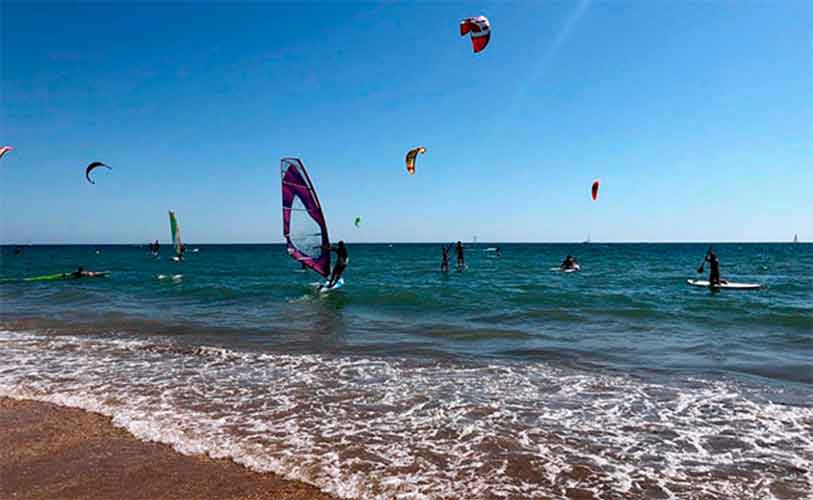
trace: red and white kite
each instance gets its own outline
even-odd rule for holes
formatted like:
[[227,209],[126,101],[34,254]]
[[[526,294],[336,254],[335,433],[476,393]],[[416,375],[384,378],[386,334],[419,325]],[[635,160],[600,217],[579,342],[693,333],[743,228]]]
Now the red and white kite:
[[491,31],[490,24],[487,18],[482,16],[463,19],[460,23],[460,33],[462,37],[471,32],[471,39],[474,53],[477,53],[483,50],[487,45],[489,43]]
[[13,150],[13,148],[9,146],[2,146],[4,147],[0,147],[0,158],[1,158],[8,152]]

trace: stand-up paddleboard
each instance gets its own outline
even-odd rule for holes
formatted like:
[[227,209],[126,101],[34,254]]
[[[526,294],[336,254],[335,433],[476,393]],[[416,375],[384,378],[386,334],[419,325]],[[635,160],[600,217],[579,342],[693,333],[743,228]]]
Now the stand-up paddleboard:
[[709,281],[705,280],[694,280],[690,279],[686,281],[691,286],[708,288],[721,289],[744,290],[753,290],[761,288],[760,284],[739,283],[731,282],[722,283],[718,285],[711,286]]
[[[295,260],[324,278],[329,279],[331,266],[330,243],[326,221],[322,207],[310,178],[302,162],[296,158],[282,158],[281,164],[282,211],[283,219],[283,235],[286,241],[288,254]],[[343,279],[334,286],[324,291],[334,290],[343,285]],[[322,291],[324,284],[318,283],[318,290]]]

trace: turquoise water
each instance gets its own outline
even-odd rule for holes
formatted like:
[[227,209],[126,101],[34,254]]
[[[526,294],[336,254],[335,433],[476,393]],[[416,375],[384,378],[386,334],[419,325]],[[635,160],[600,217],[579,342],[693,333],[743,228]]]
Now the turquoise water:
[[[12,247],[3,247],[0,292],[0,395],[48,400],[108,413],[138,436],[170,443],[182,450],[227,456],[258,470],[274,470],[344,496],[387,499],[399,494],[485,498],[567,496],[570,488],[586,489],[607,498],[677,496],[683,498],[803,498],[813,484],[813,244],[715,244],[725,280],[763,284],[761,291],[711,291],[689,286],[708,244],[503,244],[498,257],[492,244],[466,245],[466,270],[440,273],[440,244],[349,245],[350,259],[345,288],[325,295],[313,290],[320,277],[300,270],[280,245],[190,245],[185,263],[172,263],[168,246],[157,260],[139,246],[32,246],[16,257]],[[71,270],[80,264],[89,270],[113,272],[110,278],[26,283],[23,278]],[[570,274],[552,271],[568,252],[578,257],[583,272]]]

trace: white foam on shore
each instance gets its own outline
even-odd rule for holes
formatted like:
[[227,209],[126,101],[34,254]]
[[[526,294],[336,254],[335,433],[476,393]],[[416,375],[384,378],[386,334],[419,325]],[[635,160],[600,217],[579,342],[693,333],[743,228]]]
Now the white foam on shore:
[[539,364],[466,365],[449,362],[420,362],[397,359],[247,353],[216,347],[189,348],[167,340],[60,336],[0,331],[0,396],[45,401],[104,414],[140,439],[165,443],[186,454],[206,453],[216,458],[229,458],[256,471],[270,471],[315,485],[327,492],[346,498],[563,498],[570,487],[590,490],[596,498],[779,498],[775,491],[799,492],[799,499],[813,488],[813,409],[778,405],[748,397],[734,384],[686,379],[669,386],[646,383],[627,377],[567,372]]

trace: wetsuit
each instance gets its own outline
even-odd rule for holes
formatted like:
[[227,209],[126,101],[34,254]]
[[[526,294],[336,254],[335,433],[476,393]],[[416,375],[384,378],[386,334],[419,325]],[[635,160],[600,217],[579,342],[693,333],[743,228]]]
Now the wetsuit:
[[328,284],[328,287],[332,287],[337,283],[347,266],[348,257],[348,253],[345,245],[339,245],[330,249],[336,252],[337,256],[337,261],[332,273],[331,278]]
[[457,266],[459,267],[463,267],[465,266],[464,255],[464,249],[462,243],[458,242],[456,246],[456,250]]
[[721,285],[720,273],[719,260],[714,252],[707,255],[705,260],[710,263],[710,270],[709,281],[710,285]]

